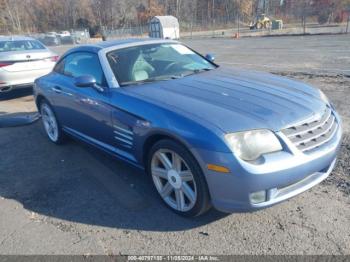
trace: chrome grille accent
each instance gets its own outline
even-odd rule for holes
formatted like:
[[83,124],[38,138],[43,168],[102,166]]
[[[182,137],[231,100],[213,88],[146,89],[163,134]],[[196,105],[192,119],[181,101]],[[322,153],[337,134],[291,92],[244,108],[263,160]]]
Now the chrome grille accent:
[[324,113],[320,119],[311,122],[307,122],[302,124],[290,127],[283,130],[282,129],[282,133],[287,136],[290,140],[297,148],[303,152],[307,152],[321,146],[331,140],[335,133],[337,129],[338,125],[334,115],[332,113],[331,109],[327,107]]

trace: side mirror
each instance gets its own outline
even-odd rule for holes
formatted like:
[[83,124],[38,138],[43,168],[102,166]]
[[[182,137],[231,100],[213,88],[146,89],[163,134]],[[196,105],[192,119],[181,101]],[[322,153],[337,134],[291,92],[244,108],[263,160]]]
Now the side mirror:
[[96,85],[96,80],[93,76],[89,75],[83,75],[85,76],[80,76],[75,78],[75,85],[78,87],[95,87]]
[[206,54],[205,58],[211,62],[214,62],[215,60],[215,56],[212,54]]

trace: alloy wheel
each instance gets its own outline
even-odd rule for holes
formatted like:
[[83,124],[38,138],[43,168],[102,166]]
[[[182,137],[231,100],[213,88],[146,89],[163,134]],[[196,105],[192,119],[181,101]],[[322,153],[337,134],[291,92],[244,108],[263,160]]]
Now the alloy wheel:
[[41,113],[42,119],[44,126],[46,132],[49,138],[54,142],[56,142],[58,139],[59,133],[58,129],[58,125],[54,114],[50,107],[46,104],[43,104],[41,108]]
[[153,154],[151,165],[151,172],[154,183],[158,192],[164,201],[172,208],[178,211],[183,212],[191,210],[197,202],[197,190],[194,177],[187,163],[178,154],[171,150],[165,149],[160,149]]

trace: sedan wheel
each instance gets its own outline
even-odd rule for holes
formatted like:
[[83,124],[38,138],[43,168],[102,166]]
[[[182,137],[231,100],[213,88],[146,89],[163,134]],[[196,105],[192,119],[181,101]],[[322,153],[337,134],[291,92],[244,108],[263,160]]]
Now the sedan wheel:
[[209,195],[204,177],[196,161],[188,151],[180,145],[170,140],[163,140],[158,143],[152,148],[149,165],[149,173],[151,174],[155,187],[163,201],[173,210],[181,215],[190,216],[196,216],[204,212],[210,207],[209,202]]

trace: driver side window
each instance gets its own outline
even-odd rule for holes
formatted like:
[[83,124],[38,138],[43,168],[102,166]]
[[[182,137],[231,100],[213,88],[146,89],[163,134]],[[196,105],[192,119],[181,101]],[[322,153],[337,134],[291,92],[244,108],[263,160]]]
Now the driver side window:
[[69,55],[64,58],[60,63],[56,65],[55,71],[64,75],[71,77],[77,77],[85,75],[91,75],[96,79],[96,83],[101,86],[106,86],[106,82],[104,74],[98,57],[96,54],[87,52],[77,52]]

